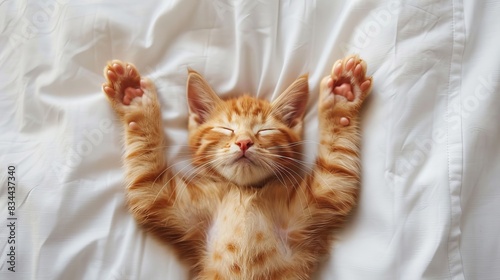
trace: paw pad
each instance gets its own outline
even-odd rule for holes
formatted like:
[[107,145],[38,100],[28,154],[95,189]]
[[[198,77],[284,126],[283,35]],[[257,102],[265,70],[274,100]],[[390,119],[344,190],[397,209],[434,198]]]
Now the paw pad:
[[104,92],[112,102],[116,102],[125,105],[130,105],[134,98],[142,96],[144,92],[141,88],[141,77],[134,65],[117,60],[114,60],[107,65],[104,69],[104,75],[107,81],[102,87]]
[[350,56],[334,63],[330,76],[327,82],[327,85],[331,92],[340,100],[343,99],[349,101],[362,100],[367,96],[372,85],[372,77],[366,77],[366,69],[367,67],[365,62],[357,56]]

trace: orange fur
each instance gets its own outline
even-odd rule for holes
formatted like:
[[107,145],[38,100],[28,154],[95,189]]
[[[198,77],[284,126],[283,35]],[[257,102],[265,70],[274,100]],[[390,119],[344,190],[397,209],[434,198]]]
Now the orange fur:
[[[190,112],[189,121],[189,143],[192,149],[194,172],[186,177],[175,176],[167,166],[163,149],[165,143],[161,127],[160,109],[154,87],[148,79],[142,79],[133,65],[117,61],[110,62],[105,69],[106,82],[102,88],[126,128],[125,161],[128,206],[137,221],[150,232],[176,249],[182,259],[188,263],[197,279],[308,279],[321,257],[328,253],[334,232],[342,227],[357,201],[360,177],[358,112],[371,87],[371,78],[365,77],[366,64],[355,55],[335,63],[331,75],[322,80],[319,104],[320,136],[319,154],[314,167],[304,166],[301,157],[303,117],[308,94],[307,76],[300,77],[273,103],[247,96],[226,100],[220,99],[200,74],[190,69],[186,87]],[[335,95],[343,84],[348,85],[355,98],[348,101],[348,91]],[[341,124],[341,117],[349,118],[349,125]]]

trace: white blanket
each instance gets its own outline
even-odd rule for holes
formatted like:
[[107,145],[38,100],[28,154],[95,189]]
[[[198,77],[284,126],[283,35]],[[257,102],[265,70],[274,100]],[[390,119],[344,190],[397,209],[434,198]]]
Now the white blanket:
[[368,71],[374,78],[373,91],[363,110],[363,178],[360,205],[317,273],[314,279],[500,279],[500,225],[498,217],[500,201],[500,125],[500,38],[500,5],[494,1],[377,1],[233,1],[229,0],[197,1],[120,1],[18,0],[0,2],[0,279],[189,279],[188,271],[168,248],[142,231],[127,211],[124,198],[123,170],[121,166],[122,128],[101,91],[102,70],[107,60],[120,59],[134,63],[142,74],[153,79],[159,92],[166,135],[169,141],[168,156],[180,172],[185,166],[187,111],[185,88],[188,66],[202,73],[222,97],[246,92],[271,101],[302,73],[309,73],[311,94],[306,117],[307,161],[312,162],[316,152],[318,87],[320,79],[328,74],[334,61],[350,53],[359,53],[368,64]]

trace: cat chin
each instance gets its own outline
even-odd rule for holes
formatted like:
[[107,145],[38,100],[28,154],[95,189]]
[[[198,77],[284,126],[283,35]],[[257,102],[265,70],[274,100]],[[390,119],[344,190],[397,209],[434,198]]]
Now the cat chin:
[[268,170],[258,167],[252,163],[247,159],[240,159],[231,166],[233,167],[227,168],[227,167],[222,170],[219,170],[219,173],[229,181],[239,186],[244,187],[261,187],[267,180],[271,175],[273,173]]
[[243,156],[243,157],[236,158],[232,163],[233,165],[237,165],[244,168],[246,167],[251,168],[251,166],[255,166],[255,164],[253,160],[248,157]]

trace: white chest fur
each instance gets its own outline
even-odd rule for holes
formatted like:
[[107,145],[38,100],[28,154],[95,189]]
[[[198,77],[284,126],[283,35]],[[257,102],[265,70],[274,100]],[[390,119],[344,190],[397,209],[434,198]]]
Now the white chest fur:
[[284,266],[292,259],[292,253],[287,243],[288,231],[279,223],[282,219],[280,211],[276,211],[275,206],[261,199],[257,193],[243,192],[237,189],[232,189],[224,197],[216,213],[207,235],[207,249],[206,264],[215,270],[221,272],[243,274],[250,271],[263,270],[271,266],[275,267]]

